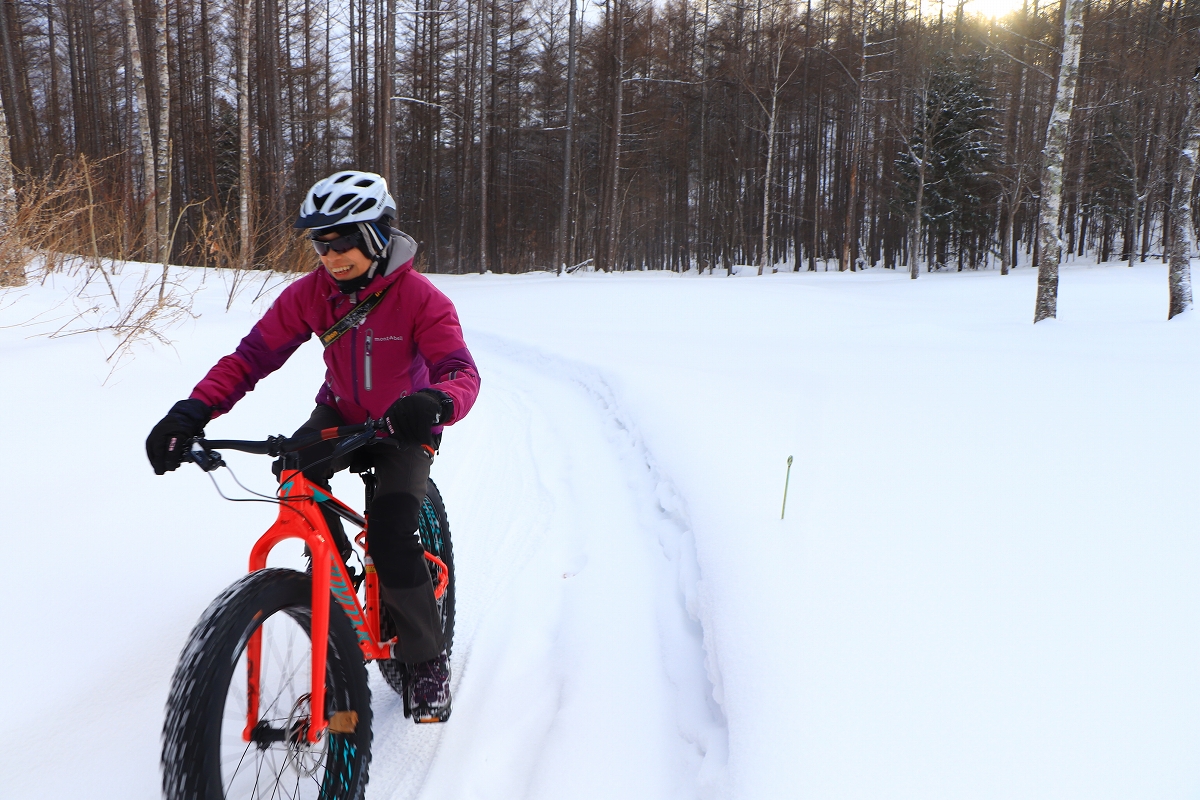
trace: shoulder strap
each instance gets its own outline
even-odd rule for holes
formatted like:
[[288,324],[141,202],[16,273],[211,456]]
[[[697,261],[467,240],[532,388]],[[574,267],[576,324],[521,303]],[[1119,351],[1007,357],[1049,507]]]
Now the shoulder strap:
[[357,304],[330,328],[319,337],[323,347],[328,347],[350,329],[360,324],[366,317],[382,300],[391,286],[389,285],[369,295]]

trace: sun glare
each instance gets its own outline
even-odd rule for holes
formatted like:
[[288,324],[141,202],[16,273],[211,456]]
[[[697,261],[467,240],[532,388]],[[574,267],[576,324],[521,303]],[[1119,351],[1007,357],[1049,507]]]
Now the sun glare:
[[[965,0],[964,9],[967,14],[987,18],[1002,19],[1019,10],[1027,0]],[[940,3],[936,0],[926,0],[924,4],[925,13],[935,16],[940,12],[945,14],[947,18],[952,18],[956,10],[956,0],[944,0]],[[1047,0],[1043,0],[1041,4],[1045,5]]]
[[1022,5],[1022,0],[968,0],[965,10],[987,17],[1001,19],[1020,9]]

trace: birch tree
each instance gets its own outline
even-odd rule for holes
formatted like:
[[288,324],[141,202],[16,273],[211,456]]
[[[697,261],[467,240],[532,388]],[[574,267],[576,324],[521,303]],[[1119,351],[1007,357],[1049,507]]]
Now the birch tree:
[[1185,119],[1181,133],[1181,145],[1177,158],[1170,216],[1169,307],[1168,320],[1192,308],[1190,260],[1194,242],[1191,201],[1193,184],[1200,155],[1200,67],[1185,84]]
[[159,253],[159,230],[157,216],[155,183],[156,179],[155,152],[150,119],[141,49],[138,34],[136,13],[133,0],[123,0],[130,60],[131,80],[136,108],[135,117],[141,147],[142,163],[141,181],[134,179],[134,185],[140,186],[144,212],[144,233],[146,244],[147,260],[157,260]]
[[[16,215],[16,199],[10,142],[5,111],[0,101],[0,238],[8,233]],[[0,287],[25,285],[26,281],[23,258],[10,252],[0,262]]]
[[1058,225],[1063,191],[1063,166],[1078,74],[1083,27],[1084,0],[1063,0],[1063,23],[1064,35],[1055,102],[1048,124],[1043,158],[1040,205],[1037,227],[1038,247],[1037,257],[1038,281],[1034,323],[1056,316],[1056,308],[1059,266],[1062,250],[1062,243]]
[[767,149],[765,169],[763,175],[763,196],[758,273],[760,277],[772,263],[769,238],[771,214],[771,181],[775,165],[778,124],[779,96],[800,66],[798,60],[786,77],[782,75],[785,56],[794,28],[786,7],[781,11],[777,5],[772,5],[768,25],[774,38],[771,48],[769,102],[765,102],[756,89],[751,87],[752,96],[768,118],[766,139]]
[[905,146],[915,168],[916,184],[910,231],[908,238],[908,261],[910,280],[919,278],[919,261],[927,167],[927,144],[930,138],[931,120],[928,101],[928,75],[924,75],[917,89],[916,96],[916,118],[914,135],[910,137],[901,134],[901,141]]

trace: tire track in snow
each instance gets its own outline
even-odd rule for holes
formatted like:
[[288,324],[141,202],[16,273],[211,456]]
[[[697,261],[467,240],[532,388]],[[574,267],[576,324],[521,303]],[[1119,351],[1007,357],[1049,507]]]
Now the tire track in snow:
[[698,573],[685,503],[660,470],[606,380],[595,370],[496,337],[473,334],[473,346],[483,357],[485,390],[475,411],[454,430],[434,472],[447,502],[455,543],[461,605],[454,657],[455,711],[448,725],[416,727],[402,716],[398,699],[371,671],[377,719],[369,798],[623,796],[634,786],[641,797],[715,797],[724,795],[727,730],[719,704],[720,675],[705,646]]
[[[631,492],[651,511],[646,533],[654,533],[665,557],[675,571],[676,593],[665,593],[658,612],[668,618],[663,620],[664,650],[681,646],[685,650],[695,648],[693,664],[702,662],[704,669],[703,681],[676,665],[671,678],[678,688],[681,731],[695,745],[701,758],[700,787],[702,796],[722,796],[728,750],[727,724],[722,707],[723,686],[718,662],[704,623],[701,575],[686,502],[672,481],[662,471],[631,416],[622,408],[608,380],[599,369],[502,336],[472,332],[472,341],[481,340],[494,352],[577,384],[587,393],[610,427],[615,451],[629,471]],[[674,611],[684,613],[670,619]]]

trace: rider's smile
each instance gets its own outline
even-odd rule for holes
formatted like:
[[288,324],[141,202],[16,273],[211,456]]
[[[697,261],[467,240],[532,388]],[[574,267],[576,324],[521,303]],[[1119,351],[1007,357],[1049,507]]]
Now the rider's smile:
[[[372,264],[372,259],[356,247],[341,253],[331,250],[326,254],[319,257],[326,270],[338,281],[348,281],[357,278],[366,273]],[[323,240],[337,239],[338,234],[330,234],[320,237]]]

